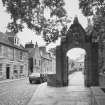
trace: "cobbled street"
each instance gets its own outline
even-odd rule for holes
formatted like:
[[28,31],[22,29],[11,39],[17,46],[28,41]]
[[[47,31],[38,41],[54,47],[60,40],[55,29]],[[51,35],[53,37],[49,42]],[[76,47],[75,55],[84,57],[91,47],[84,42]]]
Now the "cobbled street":
[[27,105],[31,98],[33,94],[36,90],[37,88],[40,84],[30,84],[28,80],[29,79],[19,79],[21,80],[10,81],[12,82],[8,82],[4,83],[6,82],[0,84],[0,105]]

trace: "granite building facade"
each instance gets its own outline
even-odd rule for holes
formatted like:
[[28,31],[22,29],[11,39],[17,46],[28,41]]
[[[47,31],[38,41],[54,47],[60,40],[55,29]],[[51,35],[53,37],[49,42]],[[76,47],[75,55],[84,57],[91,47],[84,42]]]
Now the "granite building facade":
[[51,54],[46,51],[46,47],[45,46],[39,47],[37,43],[35,45],[31,42],[30,42],[26,44],[25,47],[28,52],[29,57],[28,55],[29,63],[29,74],[31,74],[33,72],[38,72],[44,74],[53,73],[51,72],[55,73],[56,69],[55,71],[55,64],[56,66],[55,61],[55,57],[51,55]]
[[24,47],[21,45],[20,45],[18,37],[13,33],[5,33],[5,34],[0,32],[0,80],[7,79],[11,79],[25,77],[28,75],[28,54]]

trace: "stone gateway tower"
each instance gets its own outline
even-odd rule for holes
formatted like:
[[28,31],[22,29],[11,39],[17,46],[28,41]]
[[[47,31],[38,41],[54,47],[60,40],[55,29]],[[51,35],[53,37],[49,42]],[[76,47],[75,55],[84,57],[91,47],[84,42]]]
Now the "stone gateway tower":
[[78,19],[76,16],[72,25],[71,25],[66,35],[64,35],[61,39],[61,45],[56,47],[56,74],[52,74],[48,75],[48,86],[53,86],[57,87],[68,86],[68,57],[66,55],[67,51],[68,51],[73,48],[82,48],[86,51],[85,62],[84,78],[85,82],[85,86],[97,86],[98,84],[98,44],[96,43],[92,43],[92,41],[91,36],[87,36],[85,31],[78,21]]

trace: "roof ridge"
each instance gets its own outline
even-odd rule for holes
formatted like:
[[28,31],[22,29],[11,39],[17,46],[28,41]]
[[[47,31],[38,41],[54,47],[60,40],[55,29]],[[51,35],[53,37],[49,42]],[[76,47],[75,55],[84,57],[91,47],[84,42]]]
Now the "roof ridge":
[[23,47],[12,44],[12,43],[8,38],[7,34],[0,32],[0,43],[1,43],[8,46],[13,47],[17,49],[23,50],[26,51],[24,47],[23,49]]

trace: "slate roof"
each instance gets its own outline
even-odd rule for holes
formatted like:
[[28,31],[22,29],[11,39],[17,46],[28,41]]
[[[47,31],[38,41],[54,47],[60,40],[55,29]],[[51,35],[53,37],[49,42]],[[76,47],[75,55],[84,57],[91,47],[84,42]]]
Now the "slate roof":
[[42,53],[41,57],[48,60],[51,60],[50,56],[48,55],[50,54],[46,52],[46,48],[44,47],[39,47],[40,51],[41,53],[42,51]]
[[8,32],[4,33],[7,34],[9,36],[16,36],[16,34],[12,32]]
[[34,56],[36,52],[35,53],[35,48],[30,48],[29,52],[28,50],[29,54],[29,57],[33,57]]
[[1,32],[0,33],[0,43],[10,47],[14,48],[28,52],[27,51],[27,50],[21,46],[14,45],[10,40],[9,40],[7,35]]

